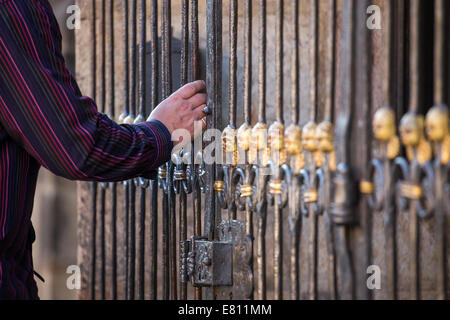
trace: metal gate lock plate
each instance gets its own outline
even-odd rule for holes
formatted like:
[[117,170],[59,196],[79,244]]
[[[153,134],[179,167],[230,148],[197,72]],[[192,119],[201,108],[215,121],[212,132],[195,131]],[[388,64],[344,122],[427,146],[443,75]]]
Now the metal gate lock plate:
[[181,267],[180,271],[183,281],[186,282],[190,280],[193,286],[230,286],[233,284],[232,277],[232,258],[233,246],[231,242],[219,241],[209,241],[205,238],[197,237],[192,237],[191,240],[181,241],[180,246],[180,263]]

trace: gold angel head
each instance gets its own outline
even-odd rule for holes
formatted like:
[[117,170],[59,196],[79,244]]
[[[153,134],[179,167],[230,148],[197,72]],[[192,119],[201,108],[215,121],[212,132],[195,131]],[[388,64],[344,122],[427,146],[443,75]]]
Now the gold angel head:
[[325,153],[329,153],[333,151],[334,149],[334,137],[333,126],[331,122],[327,121],[324,121],[318,125],[316,130],[316,134],[317,144],[319,150]]
[[301,127],[297,125],[292,124],[286,129],[285,134],[285,144],[287,152],[292,155],[296,155],[301,153],[302,151],[302,132]]
[[396,135],[395,114],[391,108],[387,107],[382,108],[378,109],[374,116],[373,123],[373,129],[374,137],[378,140],[387,142],[391,140]]
[[252,130],[251,126],[247,123],[243,123],[237,132],[237,143],[240,150],[247,151],[250,149],[251,136]]
[[400,122],[399,130],[402,143],[406,147],[417,147],[420,142],[423,138],[424,122],[423,116],[417,115],[415,113],[409,112],[403,116]]
[[412,112],[409,112],[403,116],[401,120],[399,129],[401,138],[403,144],[406,148],[408,158],[411,162],[417,157],[418,162],[422,164],[426,162],[431,159],[432,153],[431,145],[429,143],[425,138],[424,131],[424,123],[425,121],[423,115],[418,115]]
[[449,111],[447,107],[443,105],[432,107],[427,114],[426,119],[426,133],[430,140],[434,142],[443,141],[449,133]]
[[285,127],[284,126],[281,122],[275,121],[269,128],[268,133],[268,137],[269,145],[272,151],[273,150],[279,151],[283,149],[284,149],[284,131]]
[[444,164],[448,164],[450,160],[450,143],[449,120],[449,110],[447,106],[443,105],[439,105],[432,108],[428,113],[426,117],[426,131],[427,135],[431,141],[435,143],[436,153],[440,158],[441,162]]
[[222,144],[224,152],[229,153],[234,153],[237,151],[236,138],[236,129],[231,126],[227,126],[224,130],[222,134]]
[[375,139],[382,143],[386,145],[386,157],[389,159],[393,159],[398,156],[400,149],[400,142],[396,134],[395,114],[393,110],[389,107],[384,107],[377,110],[374,116],[373,122],[372,124],[373,128],[373,132]]
[[270,151],[267,145],[267,125],[263,122],[258,122],[251,130],[250,140],[249,153],[248,155],[249,163],[254,164],[258,163],[258,151],[265,150],[264,154],[262,155],[262,159],[260,159],[260,164],[264,165],[268,160],[268,155]]
[[303,149],[304,149],[309,152],[313,152],[317,151],[317,145],[316,132],[317,126],[315,122],[311,121],[310,121],[303,127],[302,134],[302,141]]
[[262,122],[258,122],[253,128],[251,132],[251,137],[250,148],[254,147],[253,148],[258,151],[267,148],[267,126],[266,124]]

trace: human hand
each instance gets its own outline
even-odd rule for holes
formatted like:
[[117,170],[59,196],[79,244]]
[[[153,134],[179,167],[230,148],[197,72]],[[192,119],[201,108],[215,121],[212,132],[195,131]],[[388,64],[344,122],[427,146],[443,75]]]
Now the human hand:
[[[205,89],[206,85],[203,79],[187,84],[175,92],[169,97],[158,105],[151,114],[147,121],[158,120],[164,124],[171,134],[176,130],[183,129],[187,130],[192,138],[194,138],[194,122],[202,120],[209,112],[208,108],[206,107],[207,95],[200,92]],[[206,126],[204,121],[201,121],[203,130]],[[180,141],[175,141],[176,143]]]

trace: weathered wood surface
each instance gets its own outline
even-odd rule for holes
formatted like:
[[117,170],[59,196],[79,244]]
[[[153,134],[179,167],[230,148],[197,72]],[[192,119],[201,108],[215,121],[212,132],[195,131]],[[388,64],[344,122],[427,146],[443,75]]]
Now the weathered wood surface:
[[[354,81],[351,91],[355,113],[351,120],[350,160],[356,179],[362,178],[371,154],[371,136],[369,129],[374,111],[384,105],[382,88],[383,70],[383,36],[381,30],[367,30],[366,23],[368,1],[353,1],[356,12],[354,22],[355,32],[354,63],[349,67]],[[369,265],[385,266],[383,217],[368,210],[364,202],[360,202],[355,211],[357,219],[356,224],[349,228],[352,263],[354,267],[354,298],[361,299],[375,298],[382,299],[386,297],[386,289],[382,282],[382,290],[368,291],[366,285],[366,270]],[[78,183],[78,257],[82,272],[82,288],[79,299],[89,298],[88,284],[90,264],[92,215],[91,210],[92,200],[88,183]],[[76,77],[84,94],[92,95],[90,67],[92,60],[90,47],[93,42],[91,31],[91,1],[77,0],[82,16],[81,29],[76,31]],[[313,84],[309,79],[311,65],[309,47],[311,40],[309,20],[310,1],[300,1],[300,122],[304,125],[310,118],[309,101]],[[421,249],[421,270],[422,298],[435,298],[435,279],[434,220],[420,221]],[[406,213],[400,213],[397,218],[397,255],[398,297],[406,300],[409,296],[409,235],[408,231],[409,219]],[[122,36],[123,22],[121,1],[115,1],[116,83],[116,114],[120,114],[123,103],[123,41]],[[267,95],[267,121],[270,125],[274,120],[275,88],[272,84],[275,77],[275,28],[269,28],[267,35],[267,74],[268,78]],[[328,266],[325,231],[323,217],[319,217],[318,299],[329,299]],[[396,1],[396,49],[395,74],[404,74],[405,60],[406,29],[403,12],[405,1]],[[119,298],[123,298],[124,278],[124,258],[123,254],[124,228],[124,214],[123,187],[118,184],[118,280]],[[304,223],[300,243],[300,298],[308,298],[308,223]],[[285,110],[289,110],[291,63],[293,25],[286,23],[284,33]],[[268,298],[272,298],[273,280],[271,275],[272,263],[273,215],[270,207],[267,222],[267,275]],[[401,116],[409,104],[405,93],[405,78],[397,76],[395,83],[395,108]],[[206,43],[206,1],[199,1],[200,47],[202,54],[202,68],[204,67]],[[228,84],[228,18],[223,18],[223,83]],[[243,88],[244,44],[240,33],[238,39],[238,89]],[[180,2],[174,0],[172,4],[173,20],[173,38],[181,39],[180,20]],[[252,101],[258,102],[257,82],[258,54],[253,54],[252,70],[253,74]],[[347,299],[352,297],[352,288],[338,279],[338,297]],[[342,37],[340,21],[341,10],[344,0],[337,0],[336,35],[338,40]],[[268,1],[267,19],[269,26],[274,25],[276,20],[274,1]],[[284,213],[283,217],[285,253],[289,250],[288,214]],[[253,43],[255,53],[258,33],[256,2],[254,0]],[[237,124],[242,124],[242,115],[243,93],[238,90],[237,103],[238,107]],[[320,2],[320,21],[328,20],[327,5],[331,1]],[[238,21],[238,31],[244,31],[243,6],[239,0]],[[283,274],[289,275],[289,253],[283,256]],[[324,82],[318,80],[319,105],[323,104]],[[325,60],[318,55],[318,69],[322,74],[327,66]],[[107,227],[106,237],[107,251],[106,257],[110,260],[110,243],[111,235]],[[223,84],[222,100],[227,106],[228,86]],[[324,49],[322,39],[323,30],[320,29],[318,49],[321,53]],[[333,108],[335,120],[339,115],[341,106],[335,103]],[[290,2],[286,0],[285,7],[286,21],[290,15]],[[256,120],[257,103],[252,104],[253,124]],[[107,285],[111,275],[111,265],[107,259]],[[101,47],[98,42],[96,63],[100,64]],[[223,16],[228,17],[228,4],[224,1]],[[290,288],[289,277],[285,276],[283,288]],[[335,90],[335,101],[341,101],[340,90]],[[291,112],[286,111],[285,122],[290,123]],[[323,110],[319,108],[317,115],[319,121],[323,118]],[[192,221],[188,220],[188,234],[192,234]],[[384,0],[377,0],[373,2],[383,8]],[[336,53],[335,66],[339,65],[341,57]],[[335,68],[335,75],[338,80],[342,70]],[[223,107],[223,119],[227,121],[227,109]],[[106,215],[106,226],[110,225],[110,214]],[[193,297],[191,288],[188,297]],[[106,104],[111,100],[107,95]],[[190,195],[187,203],[192,203]],[[286,290],[285,299],[290,294]],[[107,298],[111,295],[107,289]],[[101,2],[97,1],[98,9]],[[150,246],[146,245],[147,253]],[[339,260],[338,268],[342,267]]]

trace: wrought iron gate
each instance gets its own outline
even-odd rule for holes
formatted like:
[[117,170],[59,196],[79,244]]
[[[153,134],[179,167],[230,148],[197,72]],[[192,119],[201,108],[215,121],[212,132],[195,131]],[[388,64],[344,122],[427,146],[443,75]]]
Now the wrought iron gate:
[[[92,45],[91,63],[92,91],[103,111],[121,123],[130,124],[144,121],[152,109],[178,86],[202,77],[201,71],[206,70],[208,105],[212,112],[207,121],[208,128],[222,129],[220,148],[215,150],[219,162],[212,164],[204,162],[208,141],[204,138],[198,153],[194,144],[172,155],[172,161],[160,167],[156,180],[137,179],[120,183],[91,183],[89,193],[82,193],[81,201],[90,200],[90,209],[80,211],[81,262],[85,272],[83,297],[106,299],[295,299],[448,298],[448,222],[450,190],[448,108],[450,83],[449,27],[450,5],[444,0],[374,1],[381,10],[381,30],[369,28],[368,19],[376,10],[368,0],[228,1],[215,0],[145,1],[92,0],[88,3]],[[367,280],[371,264],[382,269],[382,293],[372,290]],[[180,59],[173,59],[174,27],[179,29]],[[125,71],[119,91],[115,71],[121,65]],[[115,20],[118,16],[125,27],[117,31]],[[118,47],[123,51],[123,61],[117,60]],[[115,101],[118,97],[123,100],[123,111]],[[201,41],[205,42],[205,53],[202,58]]]

